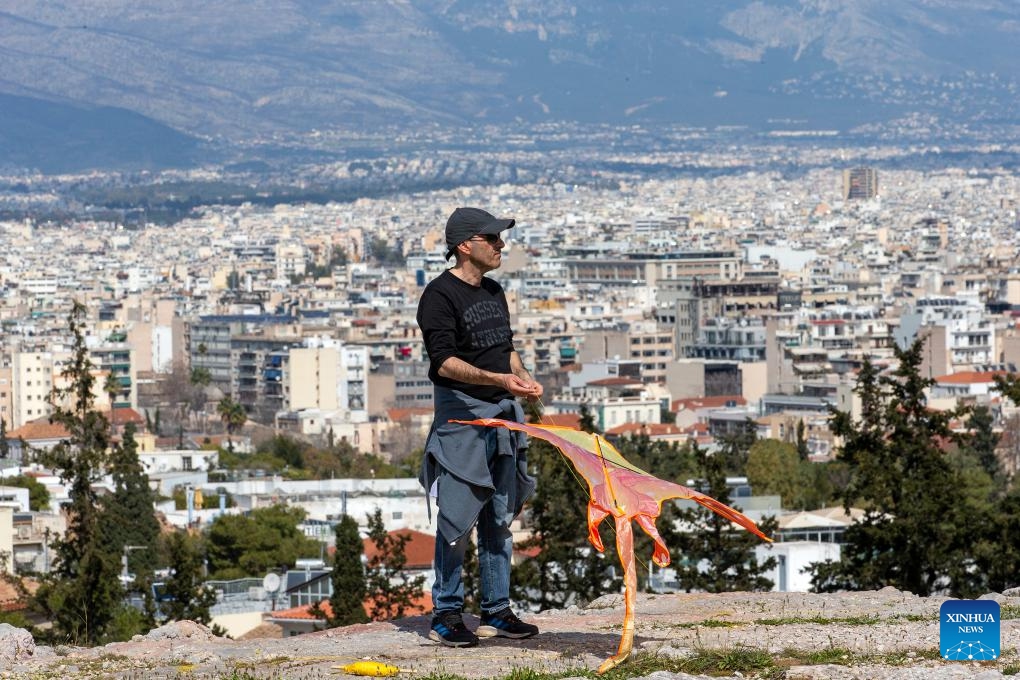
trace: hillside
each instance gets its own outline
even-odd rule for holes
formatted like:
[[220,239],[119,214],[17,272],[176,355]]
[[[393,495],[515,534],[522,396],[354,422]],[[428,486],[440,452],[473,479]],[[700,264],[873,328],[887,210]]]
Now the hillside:
[[[1007,619],[1002,622],[1003,657],[997,662],[965,663],[939,660],[939,608],[944,598],[921,598],[886,587],[882,591],[825,595],[797,593],[755,593],[644,595],[638,597],[635,650],[646,657],[621,667],[622,677],[642,677],[659,668],[674,671],[656,678],[761,677],[807,680],[970,678],[991,680],[1020,667],[1017,651],[1020,623],[1014,617],[1020,604],[1020,594],[996,595]],[[366,624],[283,639],[230,640],[212,637],[206,628],[187,622],[171,624],[130,641],[93,649],[66,647],[21,649],[16,660],[10,630],[3,641],[8,660],[0,660],[0,674],[9,678],[286,678],[290,679],[343,677],[335,667],[368,657],[403,668],[400,676],[485,678],[504,677],[515,669],[539,673],[588,672],[616,650],[623,615],[622,600],[616,595],[603,597],[585,609],[572,608],[527,616],[543,630],[538,637],[521,641],[486,639],[477,648],[451,650],[426,639],[428,618],[413,617],[392,622]]]
[[[357,131],[515,121],[632,124],[740,125],[761,128],[844,128],[921,111],[977,126],[1018,120],[1016,63],[1020,57],[1020,5],[1006,0],[826,0],[729,0],[707,4],[692,0],[570,3],[559,0],[398,0],[267,3],[129,0],[83,0],[73,3],[38,0],[0,0],[0,93],[18,97],[21,106],[58,104],[85,113],[58,129],[70,137],[87,128],[88,113],[104,107],[129,112],[187,135],[237,141],[268,137],[296,144],[312,130]],[[33,130],[23,116],[0,117],[0,137],[27,141]]]

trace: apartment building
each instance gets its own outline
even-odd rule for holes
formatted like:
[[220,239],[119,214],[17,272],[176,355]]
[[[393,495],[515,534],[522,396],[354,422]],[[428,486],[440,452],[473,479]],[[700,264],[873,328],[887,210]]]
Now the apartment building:
[[8,431],[21,427],[27,423],[49,415],[52,411],[50,399],[56,377],[60,374],[62,357],[47,351],[32,351],[20,352],[16,351],[10,357],[10,412],[7,418]]
[[[108,394],[108,399],[112,399],[112,405],[116,408],[137,408],[137,372],[134,361],[135,351],[133,345],[128,343],[126,333],[118,332],[109,335],[103,343],[88,348],[90,359],[100,372],[111,377],[115,391]],[[108,384],[105,378],[99,388],[106,395]]]
[[671,398],[664,386],[643,383],[640,379],[622,376],[614,376],[585,380],[582,374],[571,375],[572,386],[547,401],[558,413],[579,413],[583,405],[590,411],[599,429],[605,432],[626,423],[660,424],[663,410],[669,409]]
[[901,315],[899,326],[894,334],[895,341],[903,348],[919,337],[925,338],[924,376],[931,377],[961,371],[967,371],[998,362],[998,354],[995,344],[997,337],[994,320],[988,317],[980,303],[971,296],[933,297],[918,299],[911,309]]
[[742,256],[736,250],[719,250],[715,251],[682,251],[658,253],[644,253],[634,252],[621,255],[590,257],[568,257],[563,260],[568,280],[574,284],[596,284],[608,287],[627,287],[637,285],[655,286],[659,281],[688,278],[696,278],[718,280],[737,280],[743,277],[744,265]]
[[875,198],[879,194],[878,183],[878,173],[876,169],[868,167],[858,167],[843,170],[843,199],[848,200],[859,200]]
[[[229,395],[237,395],[232,339],[241,335],[274,338],[283,336],[296,343],[300,342],[298,318],[290,315],[241,314],[237,315],[215,315],[201,316],[188,324],[185,340],[189,364],[193,368],[201,368],[208,371],[212,385]],[[289,346],[284,342],[283,347]]]
[[[674,360],[673,350],[674,340],[672,328],[653,322],[636,322],[632,323],[620,322],[606,328],[587,330],[579,337],[579,350],[576,356],[577,361],[584,363],[606,361],[613,359],[634,361],[640,365],[640,377],[647,382],[665,382],[668,364]],[[561,342],[561,349],[570,347],[568,343]]]

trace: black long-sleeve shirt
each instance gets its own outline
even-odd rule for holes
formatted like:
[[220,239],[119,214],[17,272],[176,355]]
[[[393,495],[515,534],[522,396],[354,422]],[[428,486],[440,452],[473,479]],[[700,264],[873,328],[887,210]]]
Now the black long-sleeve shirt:
[[507,301],[501,286],[494,280],[482,276],[481,285],[475,286],[461,280],[447,270],[427,285],[418,304],[417,321],[421,330],[430,362],[429,376],[434,384],[458,390],[478,399],[494,403],[514,396],[501,387],[464,383],[439,376],[439,367],[452,355],[479,369],[499,373],[510,373],[510,359],[513,349],[513,338]]

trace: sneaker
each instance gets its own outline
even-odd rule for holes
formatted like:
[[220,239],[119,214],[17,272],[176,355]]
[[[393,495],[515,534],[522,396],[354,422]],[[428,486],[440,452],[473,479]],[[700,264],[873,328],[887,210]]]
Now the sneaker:
[[482,637],[491,637],[498,636],[518,639],[531,637],[538,634],[539,630],[537,626],[522,622],[508,607],[500,611],[482,615],[481,624],[477,630],[477,636]]
[[429,638],[444,645],[454,647],[469,647],[478,645],[478,637],[465,626],[460,612],[454,611],[438,612],[433,616]]

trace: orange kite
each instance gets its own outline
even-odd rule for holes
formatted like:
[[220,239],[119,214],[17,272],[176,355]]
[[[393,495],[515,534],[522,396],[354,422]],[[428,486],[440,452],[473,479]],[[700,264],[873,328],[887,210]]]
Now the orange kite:
[[684,486],[657,478],[631,464],[602,436],[567,427],[526,424],[500,419],[479,419],[468,421],[451,421],[460,423],[517,430],[549,442],[558,448],[570,461],[589,486],[588,521],[588,539],[596,549],[603,553],[604,547],[597,526],[611,514],[615,520],[617,549],[624,572],[625,617],[623,630],[617,653],[604,661],[597,670],[602,674],[625,660],[632,649],[634,634],[634,606],[637,584],[631,520],[635,520],[654,542],[653,561],[663,568],[670,563],[670,554],[655,526],[663,500],[675,498],[690,499],[728,519],[767,541],[771,541],[750,519],[738,511],[704,494]]

